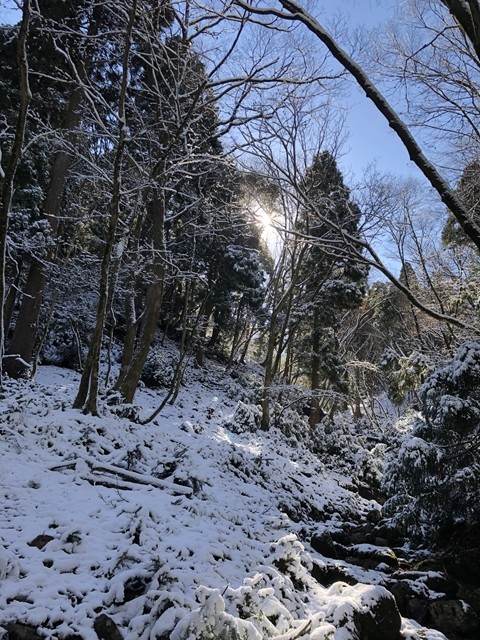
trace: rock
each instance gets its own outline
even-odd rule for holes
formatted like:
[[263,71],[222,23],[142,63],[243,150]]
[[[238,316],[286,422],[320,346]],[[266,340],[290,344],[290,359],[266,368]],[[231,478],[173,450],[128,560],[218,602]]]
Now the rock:
[[313,560],[313,566],[311,572],[312,577],[320,584],[325,587],[329,587],[336,582],[343,582],[349,585],[354,585],[358,584],[358,580],[349,574],[348,573],[345,567],[338,565],[327,565],[321,564]]
[[354,617],[355,626],[360,640],[401,640],[402,637],[400,633],[401,623],[401,617],[394,598],[386,589],[384,594],[371,608],[364,611],[355,610]]
[[40,534],[28,543],[28,546],[33,547],[35,547],[41,550],[42,549],[52,540],[55,539],[51,536],[46,534]]
[[401,546],[403,542],[403,536],[401,531],[397,527],[393,525],[391,521],[387,521],[383,520],[375,526],[374,535],[377,537],[383,538],[388,541],[388,544],[392,546]]
[[379,502],[379,504],[383,504],[385,501],[385,494],[384,494],[376,488],[366,484],[362,484],[357,487],[357,491],[360,496],[366,500]]
[[345,560],[351,563],[362,567],[366,569],[374,569],[380,565],[384,565],[381,570],[388,570],[388,568],[398,568],[398,560],[394,552],[389,547],[377,547],[373,545],[365,544],[354,546],[347,548],[348,554]]
[[458,594],[458,584],[448,576],[440,572],[428,572],[425,579],[425,583],[429,589],[438,593],[443,593],[448,597],[454,599]]
[[21,623],[15,622],[17,623],[12,623],[5,626],[8,635],[7,636],[9,640],[40,640],[45,637],[37,634],[37,627],[35,627]]
[[[36,627],[16,622],[5,625],[6,626],[0,629],[0,633],[4,628],[7,633],[6,639],[10,640],[41,640],[45,638],[45,634],[39,635]],[[63,640],[83,640],[82,636],[75,634],[61,636]],[[104,639],[111,638],[114,640],[118,640],[114,637],[108,636]]]
[[479,618],[468,604],[460,600],[437,600],[429,604],[429,611],[431,618],[430,625],[447,635],[454,632],[463,635],[477,633],[480,629]]
[[374,509],[368,512],[366,517],[369,522],[373,524],[378,524],[382,519],[382,514],[380,510],[378,509]]
[[344,559],[346,555],[346,550],[344,546],[334,541],[328,532],[325,532],[319,535],[312,536],[310,543],[313,549],[325,557],[335,559]]
[[356,529],[351,531],[349,535],[349,544],[360,544],[365,543],[366,539],[373,535],[373,526],[369,523],[366,524],[361,526],[356,528]]
[[101,614],[95,619],[94,624],[94,629],[99,639],[100,640],[123,640],[122,636],[115,622],[109,616],[105,614]]
[[476,612],[476,613],[480,615],[480,588],[473,589],[469,588],[464,588],[460,586],[457,591],[456,596],[461,599],[466,601]]
[[146,592],[149,582],[150,584],[151,579],[139,576],[133,576],[126,581],[124,585],[124,598],[122,604],[130,601],[142,595]]
[[422,625],[428,622],[429,614],[429,596],[427,588],[422,584],[417,584],[409,580],[401,580],[397,582],[388,583],[387,587],[394,597],[401,615],[409,618],[413,618]]
[[348,540],[346,530],[338,528],[340,529],[331,530],[329,533],[333,541],[340,544],[344,546],[348,545]]

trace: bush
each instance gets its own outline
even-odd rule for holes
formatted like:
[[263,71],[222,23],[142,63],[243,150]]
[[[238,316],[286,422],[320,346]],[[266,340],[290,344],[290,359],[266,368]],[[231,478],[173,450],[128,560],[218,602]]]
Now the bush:
[[480,343],[468,342],[460,347],[456,355],[449,363],[433,372],[419,390],[421,413],[419,417],[412,418],[411,431],[405,438],[398,452],[394,453],[385,470],[384,485],[391,498],[384,507],[386,515],[392,515],[396,522],[422,538],[440,543],[446,530],[450,535],[452,527],[467,528],[477,522],[480,516],[480,466],[479,462],[480,442]]
[[147,387],[154,388],[165,387],[169,387],[173,379],[176,363],[175,356],[171,353],[160,347],[160,348],[151,348],[143,369],[141,379]]

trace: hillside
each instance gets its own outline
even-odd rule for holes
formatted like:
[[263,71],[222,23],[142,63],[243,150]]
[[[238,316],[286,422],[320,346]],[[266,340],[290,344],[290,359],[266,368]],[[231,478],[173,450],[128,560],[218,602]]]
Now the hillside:
[[245,427],[255,424],[254,408],[237,402],[249,394],[248,385],[257,385],[253,369],[244,368],[234,379],[211,361],[202,370],[189,369],[177,403],[166,408],[156,420],[144,426],[128,417],[145,418],[159,403],[163,391],[139,390],[134,408],[104,403],[101,417],[88,416],[71,408],[79,374],[55,367],[41,367],[35,382],[8,382],[1,400],[1,455],[0,638],[110,639],[139,640],[249,639],[374,640],[415,639],[442,640],[442,633],[424,628],[413,620],[399,617],[392,594],[384,587],[401,565],[402,550],[392,551],[375,542],[373,526],[380,518],[379,505],[358,495],[358,481],[341,462],[342,456],[315,455],[295,436],[273,428],[267,433]]

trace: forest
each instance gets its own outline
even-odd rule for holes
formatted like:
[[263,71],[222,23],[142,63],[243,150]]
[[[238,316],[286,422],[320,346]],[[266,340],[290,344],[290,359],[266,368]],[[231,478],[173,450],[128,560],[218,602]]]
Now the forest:
[[[189,464],[199,466],[209,449],[198,444],[211,420],[212,467],[219,468],[218,482],[228,484],[220,461],[225,454],[232,473],[274,495],[256,499],[274,504],[293,526],[276,545],[271,564],[291,581],[281,589],[268,572],[277,600],[262,605],[249,593],[205,579],[196,596],[200,609],[172,597],[152,606],[153,597],[176,573],[149,567],[156,549],[123,572],[122,595],[94,603],[80,623],[81,596],[67,595],[76,612],[64,629],[13,589],[3,605],[25,603],[0,620],[0,638],[163,639],[395,640],[476,638],[480,632],[480,153],[480,6],[476,0],[408,0],[392,3],[391,19],[374,30],[348,22],[348,3],[334,15],[319,3],[287,0],[21,0],[7,18],[0,6],[0,441],[18,456],[32,424],[31,449],[49,455],[48,472],[110,488],[112,473],[125,492],[138,482],[191,498],[210,482],[207,466],[201,480],[188,474],[188,437],[197,438]],[[399,176],[374,161],[357,172],[348,169],[349,131],[345,121],[351,94],[360,88],[409,154],[411,172]],[[0,537],[0,580],[21,580],[23,569],[15,564],[14,539]],[[311,576],[330,591],[331,599],[303,610],[298,592],[314,592]],[[379,577],[370,547],[377,547],[396,577]],[[249,440],[229,454],[215,428]],[[351,589],[352,614],[336,615],[343,590]],[[285,483],[277,485],[277,473],[295,458],[304,471],[285,473]],[[28,545],[42,552],[61,540],[42,533],[46,539]],[[192,419],[192,400],[205,406],[201,429]],[[154,502],[144,515],[145,531],[155,531]],[[373,631],[358,613],[368,600],[374,623]],[[323,512],[328,501],[344,505],[329,520]],[[0,474],[6,500],[14,480]],[[72,462],[76,446],[85,448],[88,458]],[[107,630],[93,616],[106,606]],[[328,473],[346,475],[332,490]],[[75,549],[77,533],[65,530],[65,540]],[[362,601],[357,586],[376,585]],[[143,616],[127,608],[142,598]],[[350,521],[355,510],[356,530],[334,523]],[[108,568],[112,591],[119,565]],[[171,421],[182,426],[175,436],[166,427]],[[262,442],[256,462],[246,455]],[[325,500],[316,504],[314,478]],[[333,565],[337,580],[322,582]],[[347,573],[351,562],[368,573]],[[54,435],[46,415],[60,425]],[[183,590],[191,589],[195,579],[184,579]],[[224,580],[242,581],[233,570]],[[137,522],[131,539],[141,539]],[[25,480],[31,492],[37,480]]]

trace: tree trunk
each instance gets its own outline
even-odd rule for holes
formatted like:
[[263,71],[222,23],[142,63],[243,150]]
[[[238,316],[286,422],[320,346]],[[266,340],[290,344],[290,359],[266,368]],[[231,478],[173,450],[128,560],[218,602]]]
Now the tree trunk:
[[240,356],[239,361],[242,365],[244,363],[252,340],[256,330],[255,324],[249,328],[247,328],[247,333],[246,337],[244,341],[244,345]]
[[6,295],[5,270],[6,254],[6,247],[10,209],[13,196],[14,180],[19,160],[21,156],[24,141],[28,108],[31,97],[28,75],[27,42],[31,16],[31,5],[30,0],[24,0],[22,7],[22,18],[19,31],[17,45],[17,61],[19,68],[19,84],[20,102],[15,134],[8,164],[4,175],[0,165],[0,175],[3,179],[0,207],[0,386],[3,382],[3,358],[5,350],[5,327],[4,306]]
[[156,331],[162,302],[165,272],[165,242],[164,231],[165,209],[165,193],[160,198],[159,187],[154,190],[153,201],[153,247],[155,254],[152,271],[153,283],[148,286],[145,304],[136,345],[129,363],[125,361],[118,378],[115,387],[121,394],[126,402],[132,403],[148,353]]
[[122,61],[122,77],[118,108],[118,117],[119,127],[117,148],[115,154],[113,177],[112,196],[110,206],[110,217],[101,268],[101,274],[99,290],[99,300],[96,317],[96,322],[92,337],[79,388],[74,404],[74,408],[84,408],[84,413],[98,414],[97,402],[99,383],[99,360],[108,304],[111,295],[110,286],[110,268],[116,232],[120,215],[120,208],[123,158],[127,138],[126,105],[130,51],[132,43],[132,33],[137,10],[137,0],[133,0],[125,36],[125,46]]
[[199,319],[199,330],[196,338],[195,359],[195,363],[198,368],[203,367],[204,361],[204,356],[206,337],[208,327],[208,323],[214,308],[214,303],[207,292],[207,298],[203,306],[204,307],[200,318]]
[[5,340],[8,336],[16,300],[21,280],[21,275],[22,269],[21,264],[16,268],[18,269],[13,281],[10,285],[6,298],[4,306],[4,324]]
[[[37,329],[43,297],[44,290],[48,280],[48,273],[44,264],[34,260],[31,264],[24,290],[19,312],[8,350],[9,357],[6,362],[6,370],[11,377],[18,377],[26,374],[30,367],[37,334]],[[43,215],[50,224],[52,236],[56,235],[58,228],[61,203],[67,177],[73,158],[71,154],[66,151],[60,151],[56,155],[52,170],[49,186],[43,207]],[[71,94],[63,126],[63,130],[67,132],[76,128],[80,120],[79,108],[82,100],[82,90],[78,88]],[[53,258],[53,250],[47,256],[47,262]]]
[[235,324],[232,343],[229,358],[226,369],[230,369],[233,364],[235,356],[239,347],[240,347],[242,337],[240,328],[241,314],[243,307],[243,295],[238,303]]
[[311,369],[310,379],[311,385],[311,402],[309,418],[309,425],[313,430],[320,420],[320,404],[318,394],[320,383],[320,357],[319,353],[320,347],[320,337],[319,314],[318,310],[315,308],[312,324],[312,346]]

